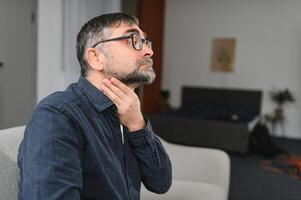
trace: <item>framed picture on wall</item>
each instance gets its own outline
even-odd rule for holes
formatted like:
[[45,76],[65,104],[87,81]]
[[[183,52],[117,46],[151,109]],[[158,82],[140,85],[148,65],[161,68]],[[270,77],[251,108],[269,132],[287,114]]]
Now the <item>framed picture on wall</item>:
[[236,39],[234,38],[214,38],[212,44],[212,51],[211,66],[211,70],[213,71],[228,72],[232,72],[234,71],[235,51],[236,43]]

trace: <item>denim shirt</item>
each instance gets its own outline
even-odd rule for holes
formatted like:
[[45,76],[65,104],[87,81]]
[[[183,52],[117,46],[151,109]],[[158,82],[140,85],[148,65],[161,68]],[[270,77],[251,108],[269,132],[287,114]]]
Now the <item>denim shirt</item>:
[[171,185],[171,163],[167,154],[159,140],[153,132],[150,122],[147,120],[146,128],[130,133],[127,128],[121,125],[117,113],[117,109],[111,100],[84,78],[80,77],[79,81],[70,85],[65,91],[57,92],[43,99],[36,108],[25,130],[24,138],[19,149],[18,162],[20,170],[20,183],[19,200],[52,200],[56,199],[63,200],[140,200],[141,181],[148,190],[157,193],[165,193]]

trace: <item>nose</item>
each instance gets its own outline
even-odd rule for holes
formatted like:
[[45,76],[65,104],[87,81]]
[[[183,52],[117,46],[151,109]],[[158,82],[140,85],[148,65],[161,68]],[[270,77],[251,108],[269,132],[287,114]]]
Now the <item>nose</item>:
[[147,45],[143,44],[142,52],[144,57],[152,57],[153,53],[153,50],[149,47]]

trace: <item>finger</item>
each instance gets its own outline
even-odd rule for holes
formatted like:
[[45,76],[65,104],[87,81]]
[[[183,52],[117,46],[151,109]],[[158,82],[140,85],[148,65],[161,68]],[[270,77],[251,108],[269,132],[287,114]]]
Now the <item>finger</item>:
[[112,82],[107,79],[106,78],[103,82],[103,84],[104,84],[114,93],[120,97],[120,98],[125,100],[127,97],[127,95],[120,89],[111,83]]
[[111,80],[110,80],[112,84],[119,88],[121,90],[126,94],[128,94],[132,92],[132,90],[126,85],[119,80],[115,78],[111,78]]
[[103,83],[100,87],[102,91],[108,98],[112,100],[115,105],[118,106],[120,105],[120,98],[114,93],[104,84]]

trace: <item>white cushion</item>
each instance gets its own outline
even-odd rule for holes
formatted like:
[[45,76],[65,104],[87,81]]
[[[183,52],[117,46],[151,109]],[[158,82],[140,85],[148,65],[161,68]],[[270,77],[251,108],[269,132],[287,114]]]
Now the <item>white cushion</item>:
[[167,193],[163,194],[157,194],[149,192],[144,186],[142,186],[141,191],[141,200],[211,200],[226,199],[226,192],[222,187],[215,185],[207,183],[196,182],[186,181],[174,180],[170,189]]
[[26,126],[18,126],[20,127],[15,127],[7,129],[1,130],[0,131],[0,152],[2,153],[12,160],[12,161],[17,162],[17,158],[18,150],[20,144],[23,138],[25,127]]
[[17,164],[17,156],[19,145],[23,137],[25,127],[23,125],[22,127],[18,127],[2,130],[0,130],[0,199],[7,200],[17,200],[18,189],[19,171]]

